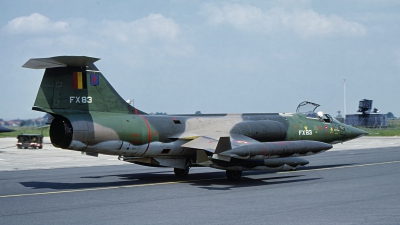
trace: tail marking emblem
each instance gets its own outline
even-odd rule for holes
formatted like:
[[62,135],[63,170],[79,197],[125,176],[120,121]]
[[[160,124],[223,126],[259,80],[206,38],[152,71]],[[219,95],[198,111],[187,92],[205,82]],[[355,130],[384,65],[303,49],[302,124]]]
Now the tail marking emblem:
[[99,74],[92,73],[91,75],[90,73],[90,84],[93,86],[98,86],[99,84]]

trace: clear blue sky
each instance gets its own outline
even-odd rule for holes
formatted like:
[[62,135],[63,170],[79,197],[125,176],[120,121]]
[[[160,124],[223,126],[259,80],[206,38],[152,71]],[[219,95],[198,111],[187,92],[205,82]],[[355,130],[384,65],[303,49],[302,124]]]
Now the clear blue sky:
[[136,107],[146,112],[191,113],[200,110],[204,113],[280,112],[293,112],[301,101],[307,100],[319,103],[325,112],[336,115],[338,110],[343,111],[343,79],[346,79],[347,101],[347,113],[356,113],[359,99],[367,98],[375,100],[373,106],[385,113],[390,111],[400,117],[400,0],[369,0],[323,1],[319,0],[233,1],[184,1],[180,0],[164,1],[90,1],[20,0],[8,1],[2,0],[0,11],[0,85],[0,118],[6,119],[39,117],[43,114],[31,110],[44,71],[27,69],[20,67],[30,58],[48,57],[63,55],[84,55],[102,58],[96,64],[114,87],[124,99],[134,99]]

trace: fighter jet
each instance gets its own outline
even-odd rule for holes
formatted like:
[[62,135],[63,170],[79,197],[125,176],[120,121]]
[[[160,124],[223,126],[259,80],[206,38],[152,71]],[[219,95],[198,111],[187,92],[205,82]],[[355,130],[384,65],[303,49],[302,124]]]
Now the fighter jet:
[[[187,176],[191,167],[209,167],[225,170],[227,178],[232,181],[238,181],[245,170],[272,170],[293,169],[310,163],[302,157],[324,152],[332,148],[332,144],[344,142],[367,134],[367,132],[341,123],[322,111],[316,112],[318,104],[307,102],[300,104],[295,113],[256,113],[232,114],[150,115],[128,104],[114,89],[94,64],[99,59],[85,56],[59,56],[47,58],[34,58],[27,61],[22,67],[36,69],[46,69],[34,104],[31,109],[48,113],[54,117],[50,125],[50,138],[53,146],[63,149],[81,151],[94,157],[99,154],[116,155],[120,160],[146,166],[174,167],[174,173],[179,177]],[[313,110],[301,111],[305,106],[311,106]]]
[[10,132],[14,131],[14,130],[4,127],[0,126],[0,133],[6,132]]

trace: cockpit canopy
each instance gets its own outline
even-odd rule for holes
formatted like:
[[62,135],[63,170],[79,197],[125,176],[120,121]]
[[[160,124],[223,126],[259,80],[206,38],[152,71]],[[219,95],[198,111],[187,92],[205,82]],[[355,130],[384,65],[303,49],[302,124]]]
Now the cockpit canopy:
[[307,101],[302,101],[304,102],[301,102],[298,106],[296,110],[296,114],[297,113],[303,112],[301,113],[308,112],[314,112],[316,108],[317,109],[320,105],[319,104]]
[[302,101],[298,106],[296,110],[296,113],[303,113],[307,118],[316,119],[320,120],[327,123],[341,123],[328,114],[325,114],[321,111],[316,112],[316,109],[320,106],[319,104],[307,101]]

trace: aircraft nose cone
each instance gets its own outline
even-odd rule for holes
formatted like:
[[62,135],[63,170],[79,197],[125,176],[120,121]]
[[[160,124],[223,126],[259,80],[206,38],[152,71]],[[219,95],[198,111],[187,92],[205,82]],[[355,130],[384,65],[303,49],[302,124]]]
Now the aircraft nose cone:
[[354,127],[350,127],[350,131],[349,134],[351,135],[349,135],[352,139],[356,138],[361,137],[368,134],[369,133],[365,131]]

